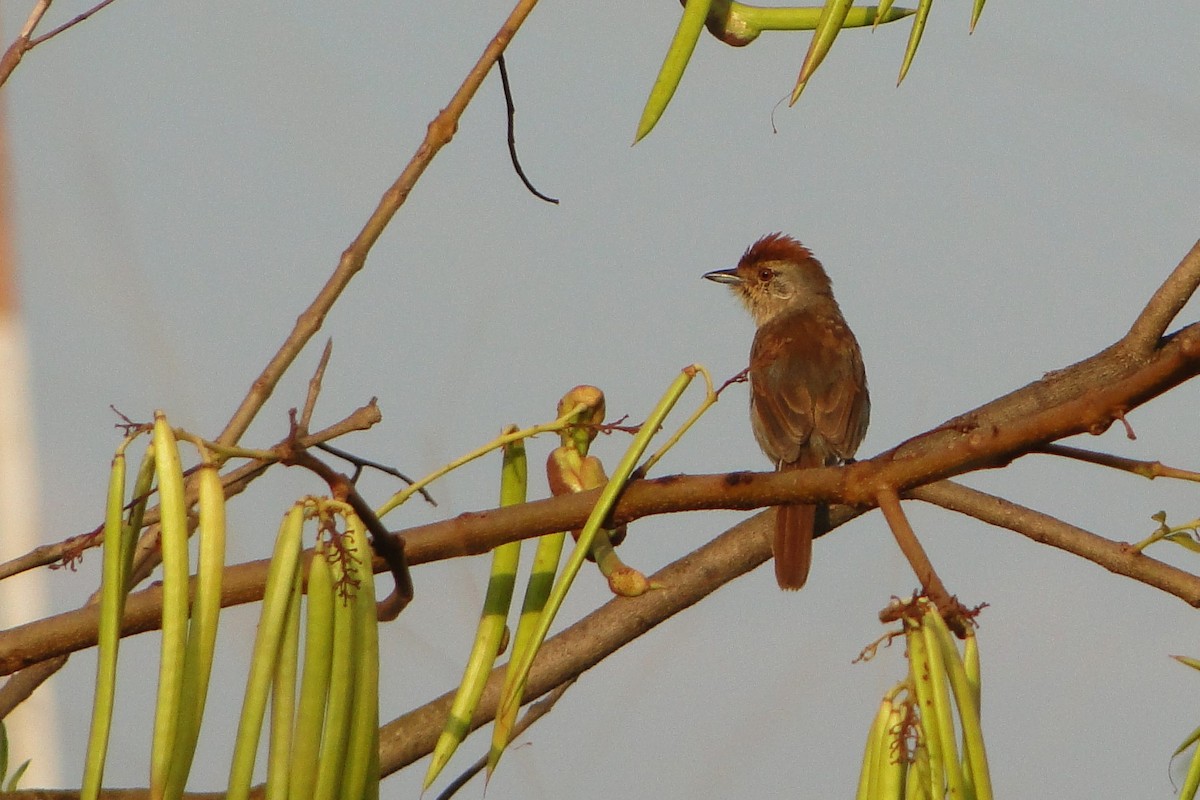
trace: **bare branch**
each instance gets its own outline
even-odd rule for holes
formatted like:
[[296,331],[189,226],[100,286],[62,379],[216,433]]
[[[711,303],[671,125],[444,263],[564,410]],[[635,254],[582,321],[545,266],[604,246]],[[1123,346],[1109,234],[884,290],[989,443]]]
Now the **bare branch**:
[[[97,606],[86,606],[23,625],[0,631],[0,675],[10,674],[47,659],[96,646],[99,612]],[[261,601],[270,564],[269,558],[227,567],[223,578],[221,606],[226,607]],[[161,622],[161,587],[156,585],[128,594],[121,635],[127,636],[159,629]],[[444,527],[440,536],[404,537],[406,559],[410,567],[464,554],[458,549],[456,532]],[[590,512],[590,505],[572,502],[569,507],[575,515],[563,517],[566,522],[557,529],[568,529],[581,526]],[[517,528],[491,532],[489,541],[496,542],[483,551],[502,543],[538,535]],[[830,508],[831,530],[863,512],[843,506]],[[389,567],[382,558],[376,558],[373,565],[375,573],[387,571]],[[540,502],[544,504],[560,504],[562,499],[574,500],[585,495],[569,495]],[[313,551],[303,553],[302,570],[307,570]],[[763,561],[770,555],[770,544],[764,539]],[[448,548],[445,538],[456,540]]]
[[436,155],[453,137],[462,114],[495,62],[536,4],[536,0],[518,0],[515,7],[449,102],[429,124],[426,136],[404,170],[384,195],[359,234],[343,253],[335,270],[309,306],[299,316],[290,334],[256,380],[216,441],[229,446],[238,441],[271,395],[279,381],[311,337],[320,329],[327,314],[350,281],[364,266],[369,252],[392,218],[404,203],[415,184]]
[[115,0],[102,0],[95,6],[47,33],[33,39],[32,33],[50,7],[52,0],[38,0],[17,37],[10,45],[0,59],[0,87],[6,82],[25,54],[34,47],[78,24],[113,2]]
[[1167,466],[1158,461],[1149,461],[1133,459],[1059,444],[1049,444],[1039,448],[1037,452],[1049,455],[1054,455],[1121,470],[1152,480],[1159,477],[1167,477],[1191,481],[1200,481],[1200,472],[1193,471]]
[[907,496],[937,505],[1016,532],[1040,543],[1049,545],[1089,560],[1116,574],[1128,577],[1177,597],[1194,607],[1200,608],[1200,577],[1187,572],[1133,550],[1127,543],[1115,542],[1048,515],[947,480],[909,491]]
[[1185,256],[1165,282],[1159,287],[1122,341],[1123,345],[1136,354],[1148,354],[1156,347],[1165,331],[1200,285],[1200,241],[1198,241]]
[[78,15],[67,22],[38,37],[31,38],[26,49],[30,49],[58,35],[80,23],[86,20],[99,11],[111,4],[115,0],[102,0],[91,8]]
[[[1131,362],[1115,347],[1026,386],[871,459],[846,466],[778,473],[741,473],[707,476],[675,476],[631,483],[613,513],[616,525],[650,514],[717,508],[753,508],[788,502],[849,502],[866,507],[873,506],[880,486],[892,486],[899,492],[975,469],[997,466],[1047,443],[1076,433],[1102,431],[1112,420],[1200,372],[1200,325],[1192,325],[1168,337],[1150,358]],[[402,531],[409,565],[437,559],[484,553],[503,542],[580,526],[596,501],[597,490],[476,513]],[[34,623],[46,629],[23,626],[0,633],[0,675],[43,659],[95,644],[95,611],[85,609]],[[142,606],[146,619],[125,630],[148,630],[153,617],[152,604]],[[242,602],[258,599],[265,571],[253,579],[260,584]],[[55,621],[73,615],[70,636]],[[130,597],[130,615],[138,606],[138,594]]]
[[538,190],[531,182],[525,173],[520,163],[515,142],[515,106],[512,96],[511,88],[504,57],[502,53],[497,59],[497,64],[502,82],[503,92],[506,104],[507,130],[507,140],[510,157],[514,170],[528,191],[536,197],[551,204],[559,205],[559,200],[548,196]]
[[0,60],[0,87],[4,84],[31,46],[29,42],[32,32],[50,7],[52,0],[38,0],[35,5],[17,37],[6,50]]

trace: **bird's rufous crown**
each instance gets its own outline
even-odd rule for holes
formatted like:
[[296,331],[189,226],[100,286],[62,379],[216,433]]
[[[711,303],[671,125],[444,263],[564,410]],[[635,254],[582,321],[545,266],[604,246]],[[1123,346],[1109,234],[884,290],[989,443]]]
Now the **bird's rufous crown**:
[[738,266],[773,261],[787,261],[800,262],[806,259],[813,258],[812,252],[799,241],[781,232],[777,232],[765,235],[748,248],[739,261]]

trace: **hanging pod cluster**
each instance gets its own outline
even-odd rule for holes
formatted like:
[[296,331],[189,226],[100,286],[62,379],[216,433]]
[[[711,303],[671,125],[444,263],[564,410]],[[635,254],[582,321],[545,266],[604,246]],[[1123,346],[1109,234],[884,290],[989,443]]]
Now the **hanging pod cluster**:
[[[266,796],[272,800],[370,798],[378,796],[378,645],[371,551],[363,525],[347,504],[311,497],[297,503],[285,517],[274,547],[232,761],[227,797],[249,798],[255,758],[268,701],[272,709]],[[117,661],[125,601],[129,591],[135,546],[149,499],[156,490],[159,495],[163,606],[159,677],[150,763],[150,798],[181,798],[192,764],[205,706],[219,618],[225,551],[225,499],[217,466],[204,443],[173,430],[162,413],[157,411],[150,444],[127,500],[125,450],[146,429],[133,432],[120,446],[113,460],[106,510],[95,699],[80,798],[94,800],[100,794],[114,708]],[[199,551],[193,600],[189,603],[190,584],[188,503],[178,445],[180,437],[195,445],[201,460],[196,474]],[[308,576],[304,665],[301,673],[299,647],[304,582],[302,532],[306,519],[317,519],[320,529]]]
[[921,597],[902,621],[908,653],[909,671],[907,677],[885,695],[868,734],[857,794],[858,800],[940,800],[946,796],[966,800],[989,800],[993,798],[980,721],[980,665],[975,633],[969,628],[962,653],[934,604]]

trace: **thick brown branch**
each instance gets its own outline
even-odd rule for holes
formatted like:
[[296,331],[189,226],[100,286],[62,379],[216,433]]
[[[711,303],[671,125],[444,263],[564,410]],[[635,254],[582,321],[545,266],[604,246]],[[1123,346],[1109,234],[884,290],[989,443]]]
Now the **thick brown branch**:
[[[618,524],[651,514],[718,508],[753,508],[785,502],[849,501],[870,507],[879,489],[893,486],[898,492],[978,468],[996,466],[1036,447],[1072,434],[1105,428],[1118,413],[1125,413],[1200,372],[1200,326],[1192,325],[1169,337],[1150,359],[1130,361],[1115,347],[1016,391],[872,459],[844,467],[777,473],[740,473],[712,476],[670,477],[632,483],[615,509],[614,521]],[[503,542],[580,526],[599,495],[594,491],[465,515],[403,532],[409,563],[483,553]],[[36,623],[0,633],[0,674],[95,643],[95,611],[83,609]],[[147,630],[155,625],[156,606],[149,600],[137,602],[131,595],[129,615],[136,621],[129,630]],[[256,599],[264,576],[256,575],[246,589],[246,602]],[[69,617],[71,635],[61,629]]]
[[[97,606],[87,606],[23,625],[0,631],[0,675],[5,675],[50,658],[95,646],[99,614]],[[270,561],[266,559],[227,567],[223,578],[222,607],[261,601]],[[126,636],[159,629],[161,622],[161,588],[157,585],[129,594],[121,632]],[[407,562],[411,566],[461,555],[455,548],[447,548],[435,536],[413,541],[405,537]],[[520,529],[491,531],[492,540],[497,544],[537,535]],[[830,508],[831,524],[835,527],[858,515],[858,511],[842,506]],[[563,529],[578,528],[586,519],[591,507],[581,506],[574,517],[568,517]],[[381,559],[375,559],[375,572],[387,571],[388,565]],[[312,554],[311,550],[305,552],[303,562],[305,570]],[[768,544],[763,558],[770,556]],[[540,501],[553,504],[556,500]],[[4,690],[0,690],[1,701]]]
[[[739,473],[711,476],[676,476],[632,483],[613,512],[617,525],[650,514],[717,508],[754,508],[786,502],[850,501],[869,508],[880,489],[891,487],[900,491],[975,469],[1000,465],[1027,451],[1069,435],[1106,427],[1118,413],[1125,413],[1200,372],[1200,326],[1194,324],[1173,335],[1148,359],[1131,361],[1113,346],[1092,358],[1048,376],[874,458],[845,467],[774,473]],[[484,553],[500,543],[580,526],[598,497],[598,490],[461,516],[403,532],[409,563]],[[95,610],[84,609],[0,633],[0,674],[95,643]],[[156,625],[153,589],[131,596],[126,630],[148,630]],[[244,603],[256,599],[264,576],[260,573],[247,582]]]

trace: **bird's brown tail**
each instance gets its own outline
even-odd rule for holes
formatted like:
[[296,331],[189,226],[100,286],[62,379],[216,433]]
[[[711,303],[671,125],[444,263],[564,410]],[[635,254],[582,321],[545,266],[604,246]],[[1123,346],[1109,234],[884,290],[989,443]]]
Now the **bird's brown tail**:
[[[783,505],[776,508],[775,530],[773,548],[777,582],[781,589],[797,590],[803,587],[809,574],[812,557],[812,545],[814,536],[827,530],[829,526],[828,505]],[[800,469],[822,465],[820,460],[809,449],[802,449],[796,462],[780,464],[779,470]]]
[[798,590],[804,586],[810,570],[817,505],[786,505],[777,507],[776,512],[774,543],[775,573],[779,587],[786,590]]

